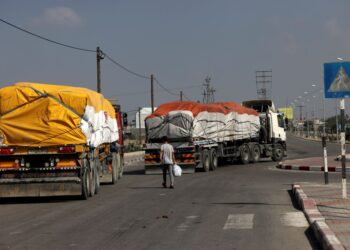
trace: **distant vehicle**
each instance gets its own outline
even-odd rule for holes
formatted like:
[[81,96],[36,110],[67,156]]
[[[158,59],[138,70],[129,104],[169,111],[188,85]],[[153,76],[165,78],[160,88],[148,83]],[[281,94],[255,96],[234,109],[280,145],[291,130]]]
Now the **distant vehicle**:
[[162,136],[167,136],[171,144],[174,146],[176,162],[181,166],[185,173],[193,173],[197,168],[207,171],[216,169],[220,160],[224,159],[237,160],[244,164],[251,162],[257,162],[262,158],[270,157],[275,161],[281,161],[286,154],[286,134],[283,114],[276,112],[272,101],[266,100],[254,100],[250,101],[245,101],[242,105],[232,102],[228,102],[207,104],[203,104],[192,102],[173,102],[162,104],[158,108],[153,114],[146,118],[146,144],[144,145],[145,155],[145,174],[160,173],[160,161],[159,157],[161,141]]
[[84,199],[98,193],[101,181],[116,183],[123,173],[123,153],[122,116],[118,106],[114,106],[100,94],[89,89],[65,86],[34,83],[19,83],[0,89],[0,134],[1,138],[0,149],[0,197],[28,197],[62,195],[79,195]]

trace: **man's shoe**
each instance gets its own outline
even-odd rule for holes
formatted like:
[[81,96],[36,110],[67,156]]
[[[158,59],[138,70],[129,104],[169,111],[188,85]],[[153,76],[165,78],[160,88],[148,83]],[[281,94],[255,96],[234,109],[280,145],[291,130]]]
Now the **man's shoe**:
[[171,184],[170,189],[174,189],[174,186],[172,185]]
[[162,186],[165,188],[167,188],[166,183],[162,183]]

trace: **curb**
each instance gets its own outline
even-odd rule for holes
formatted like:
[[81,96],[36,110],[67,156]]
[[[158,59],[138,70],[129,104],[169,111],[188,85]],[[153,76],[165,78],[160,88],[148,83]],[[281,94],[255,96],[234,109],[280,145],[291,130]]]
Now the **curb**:
[[138,157],[140,158],[135,158],[130,160],[124,161],[124,165],[126,166],[130,165],[135,162],[143,161],[145,159],[142,157]]
[[334,232],[329,228],[325,221],[325,218],[321,214],[317,208],[315,200],[307,197],[307,196],[301,188],[301,186],[297,184],[292,184],[292,190],[294,195],[297,200],[298,204],[302,209],[317,239],[321,244],[323,249],[327,249],[338,250],[345,249],[344,247],[336,236]]
[[[276,166],[277,168],[287,170],[308,171],[324,171],[324,166],[317,166],[299,165],[281,164],[280,164]],[[328,172],[340,172],[342,171],[342,167],[328,166]],[[350,169],[348,166],[346,169]]]
[[143,156],[144,155],[144,151],[135,151],[137,152],[132,152],[124,153],[125,157],[130,157],[139,156]]
[[[124,156],[124,165],[126,166],[130,165],[135,162],[143,161],[144,159],[144,151],[135,151],[137,152],[133,152],[125,153]],[[125,159],[127,158],[132,158],[133,159]],[[134,158],[131,157],[136,157]]]

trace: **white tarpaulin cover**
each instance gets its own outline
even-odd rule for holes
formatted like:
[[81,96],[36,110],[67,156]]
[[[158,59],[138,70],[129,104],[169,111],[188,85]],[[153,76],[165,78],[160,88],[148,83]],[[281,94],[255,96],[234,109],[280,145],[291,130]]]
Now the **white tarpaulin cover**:
[[260,127],[259,115],[255,110],[241,106],[242,105],[232,102],[223,102],[219,103],[203,104],[192,102],[184,102],[178,101],[164,104],[158,107],[158,109],[145,119],[147,139],[157,139],[166,136],[171,139],[180,138],[186,138],[191,137],[195,139],[213,140],[218,142],[223,141],[234,140],[257,137]]

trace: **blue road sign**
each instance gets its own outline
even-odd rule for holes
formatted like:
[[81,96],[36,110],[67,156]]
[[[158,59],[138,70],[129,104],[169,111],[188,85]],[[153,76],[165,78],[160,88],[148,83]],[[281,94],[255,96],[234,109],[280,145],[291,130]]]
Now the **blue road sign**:
[[324,88],[325,98],[350,98],[350,62],[338,62],[334,63],[324,63]]

